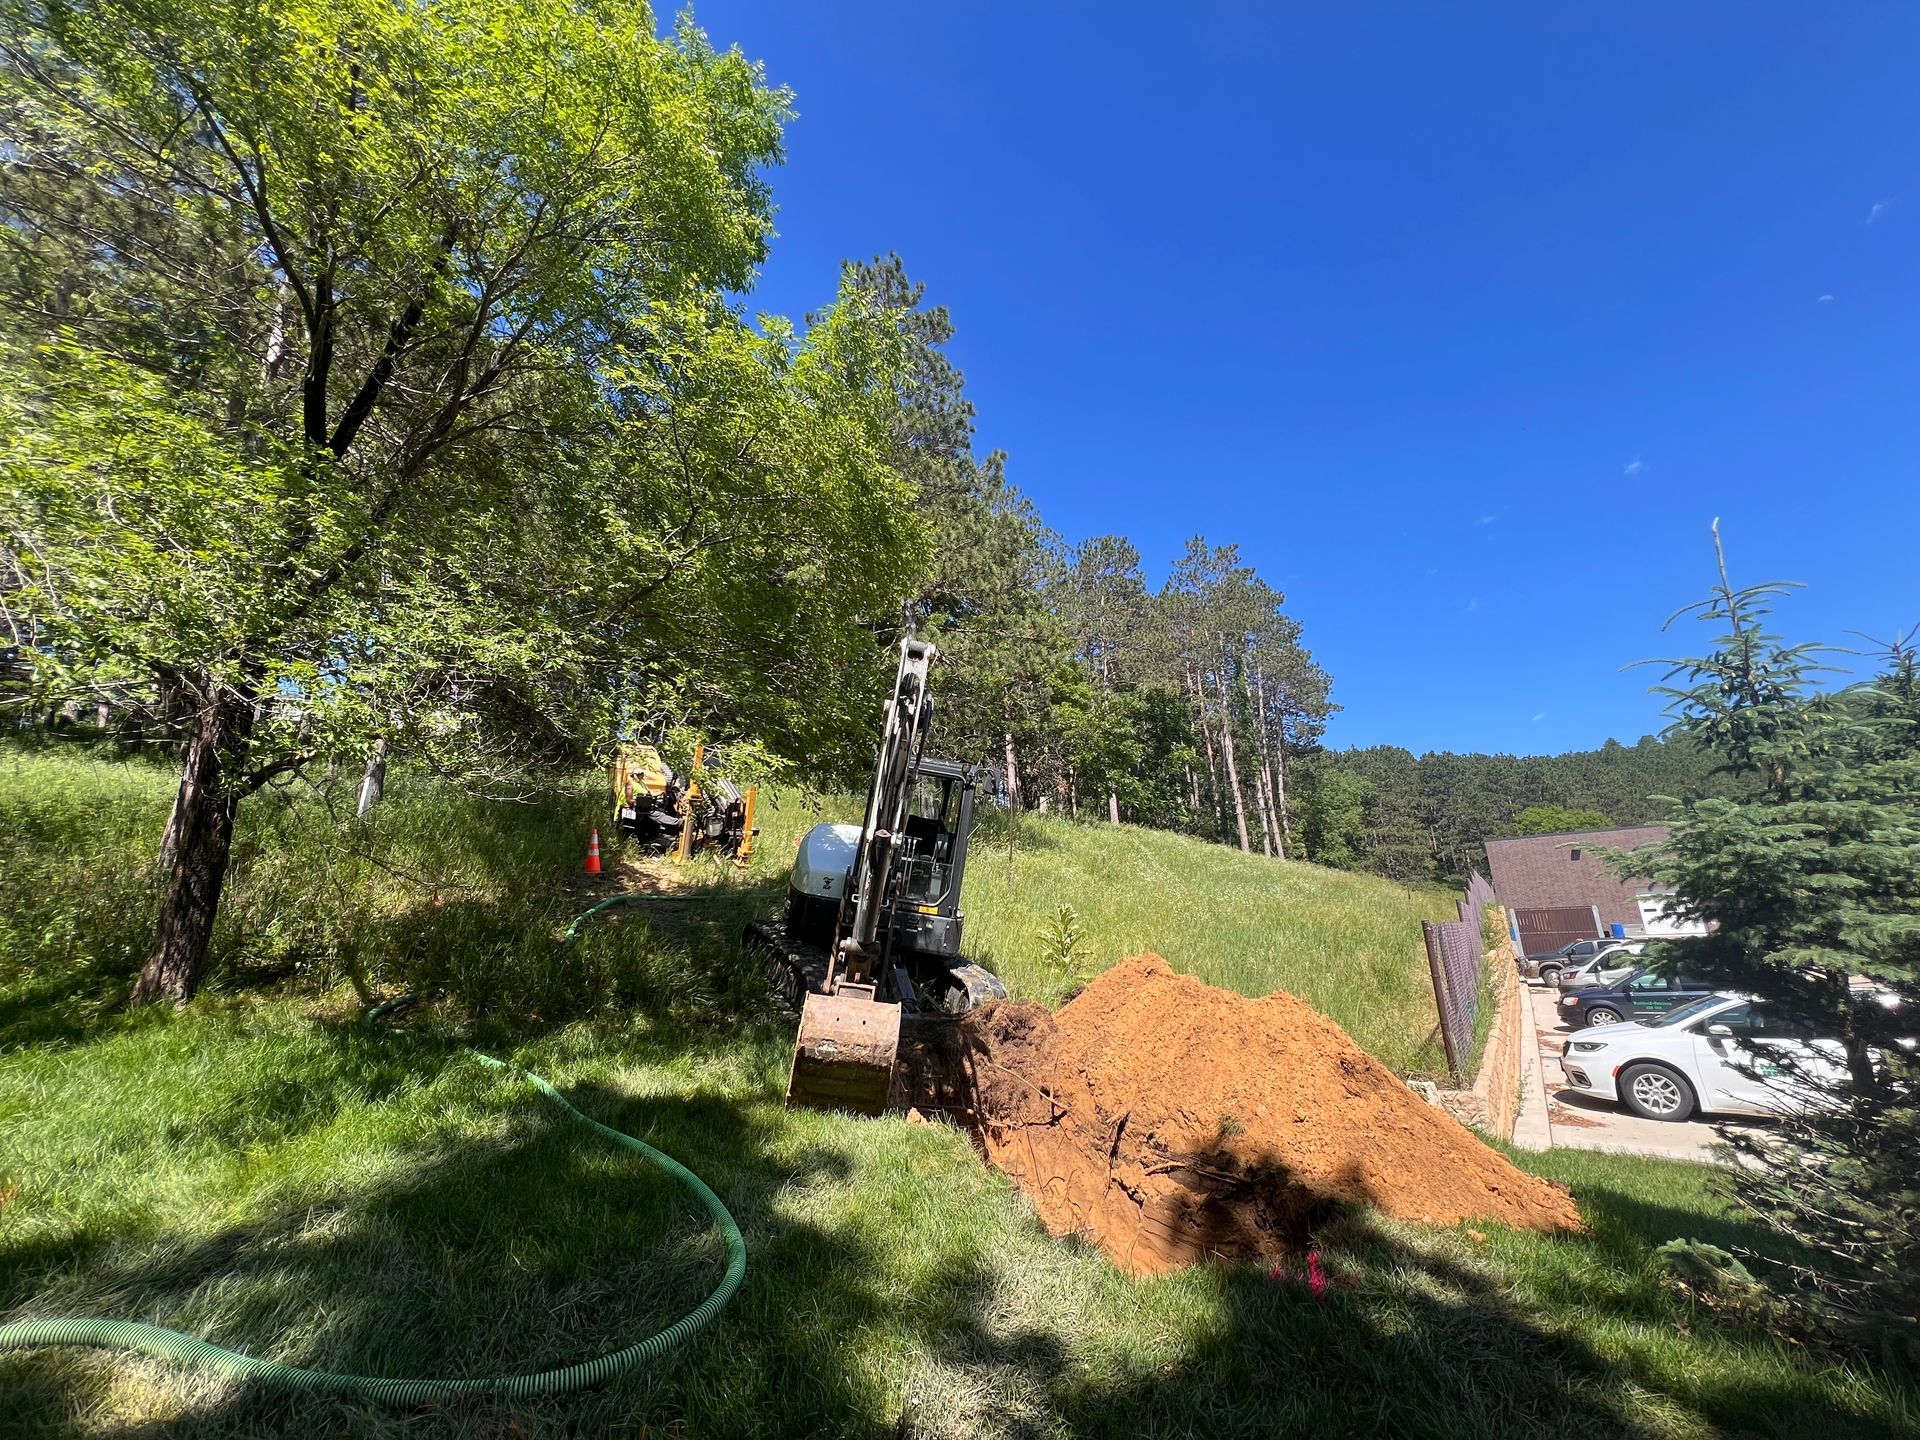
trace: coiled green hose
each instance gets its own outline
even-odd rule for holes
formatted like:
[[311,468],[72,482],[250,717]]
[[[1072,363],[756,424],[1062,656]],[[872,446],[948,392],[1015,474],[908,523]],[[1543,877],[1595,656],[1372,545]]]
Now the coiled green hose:
[[[746,1270],[746,1248],[739,1227],[718,1197],[696,1174],[660,1150],[597,1121],[573,1107],[544,1077],[520,1070],[534,1086],[586,1126],[623,1147],[641,1153],[670,1174],[698,1198],[721,1230],[728,1252],[727,1270],[716,1288],[700,1305],[669,1327],[636,1344],[571,1366],[531,1374],[446,1380],[370,1377],[289,1366],[235,1352],[183,1333],[129,1321],[85,1318],[48,1319],[0,1325],[0,1350],[70,1346],[126,1349],[179,1361],[245,1379],[265,1388],[363,1398],[401,1405],[416,1405],[460,1396],[483,1395],[520,1399],[576,1392],[667,1354],[710,1322],[737,1292]],[[499,1070],[519,1068],[475,1051],[476,1058]]]

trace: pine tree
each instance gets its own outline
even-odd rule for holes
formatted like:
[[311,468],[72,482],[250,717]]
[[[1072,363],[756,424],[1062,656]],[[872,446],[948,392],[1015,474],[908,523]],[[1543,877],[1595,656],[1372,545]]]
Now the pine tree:
[[1105,535],[1092,538],[1075,547],[1062,589],[1062,610],[1072,642],[1093,683],[1094,693],[1084,716],[1075,718],[1073,745],[1082,757],[1075,764],[1085,777],[1098,768],[1109,822],[1120,823],[1123,791],[1132,789],[1142,749],[1135,730],[1136,708],[1131,694],[1139,678],[1141,646],[1149,615],[1149,596],[1137,549],[1123,536]]
[[1707,656],[1675,662],[1666,687],[1676,731],[1695,739],[1756,788],[1740,798],[1708,797],[1675,806],[1671,839],[1629,863],[1678,891],[1680,913],[1711,925],[1708,935],[1654,945],[1648,958],[1755,997],[1780,1023],[1815,1038],[1843,1067],[1783,1056],[1784,1083],[1826,1096],[1758,1135],[1729,1135],[1747,1161],[1729,1181],[1741,1202],[1799,1243],[1804,1259],[1789,1268],[1807,1312],[1834,1330],[1911,1365],[1920,1363],[1920,1187],[1913,1156],[1920,1150],[1920,1068],[1912,1044],[1920,992],[1920,686],[1911,634],[1886,646],[1883,672],[1870,684],[1829,692],[1815,690],[1816,647],[1787,645],[1764,627],[1772,603],[1788,585],[1732,586],[1722,556],[1718,583],[1709,599],[1685,612],[1722,626]]

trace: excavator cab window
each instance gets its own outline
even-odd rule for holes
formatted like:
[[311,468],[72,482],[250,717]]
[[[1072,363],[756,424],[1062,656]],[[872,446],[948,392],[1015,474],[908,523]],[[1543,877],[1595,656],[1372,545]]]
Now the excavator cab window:
[[956,786],[950,778],[922,775],[916,777],[909,803],[909,817],[934,822],[938,828],[951,829],[953,819],[951,813]]
[[902,898],[913,905],[939,904],[948,887],[954,828],[957,822],[957,784],[951,778],[922,775],[916,778],[909,800],[902,857]]
[[956,784],[952,779],[922,775],[916,779],[909,801],[904,833],[910,848],[922,856],[942,862],[948,860],[956,818]]

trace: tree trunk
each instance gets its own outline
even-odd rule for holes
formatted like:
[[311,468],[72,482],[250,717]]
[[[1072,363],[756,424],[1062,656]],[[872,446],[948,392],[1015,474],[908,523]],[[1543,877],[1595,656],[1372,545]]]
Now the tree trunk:
[[179,846],[178,839],[184,802],[183,792],[177,792],[162,839],[152,873],[157,882],[165,882],[173,873],[178,856]]
[[1264,786],[1262,799],[1277,843],[1279,859],[1285,860],[1290,839],[1284,818],[1284,791],[1276,784],[1272,756],[1276,746],[1268,727],[1268,713],[1264,692],[1264,676],[1256,672],[1254,689],[1256,732],[1261,770]]
[[181,1005],[192,999],[201,981],[230,859],[239,792],[231,772],[233,751],[244,747],[252,716],[250,700],[229,694],[218,699],[197,719],[188,746],[179,790],[163,850],[171,861],[151,949],[130,997],[133,1004],[146,1004],[165,997]]
[[1265,768],[1263,763],[1257,763],[1254,774],[1256,806],[1261,832],[1263,855],[1272,859],[1276,834],[1276,828],[1271,817],[1271,807],[1265,779]]
[[1021,806],[1021,794],[1017,766],[1017,760],[1013,735],[1011,730],[1004,732],[1004,754],[1006,770],[1006,785],[1010,810],[1017,811]]
[[1110,789],[1108,799],[1108,813],[1110,823],[1116,825],[1120,823],[1120,815],[1117,797],[1117,791]]
[[1216,830],[1225,822],[1220,801],[1220,790],[1213,738],[1207,723],[1204,695],[1200,679],[1195,672],[1189,671],[1187,676],[1190,688],[1190,697],[1196,706],[1196,728],[1202,739],[1208,777],[1208,798],[1214,813]]
[[1223,668],[1217,677],[1222,704],[1221,729],[1221,744],[1233,802],[1239,845],[1243,853],[1250,853],[1249,833],[1245,815],[1244,801],[1238,779],[1231,724],[1230,707]]
[[382,798],[387,765],[386,758],[388,741],[384,735],[377,740],[365,763],[362,781],[357,800],[356,818],[362,818]]
[[1283,732],[1277,739],[1274,749],[1275,755],[1274,784],[1274,802],[1281,828],[1281,858],[1285,859],[1293,844],[1287,801],[1285,739]]

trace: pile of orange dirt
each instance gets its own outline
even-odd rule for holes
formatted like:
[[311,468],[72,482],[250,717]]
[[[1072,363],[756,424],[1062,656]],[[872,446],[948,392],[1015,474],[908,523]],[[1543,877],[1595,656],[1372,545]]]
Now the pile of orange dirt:
[[1017,1181],[1053,1233],[1087,1235],[1125,1270],[1152,1274],[1209,1257],[1245,1259],[1292,1250],[1337,1209],[1365,1202],[1394,1217],[1440,1224],[1485,1220],[1535,1230],[1579,1230],[1578,1209],[1565,1189],[1520,1170],[1358,1047],[1339,1025],[1281,991],[1257,1000],[1208,986],[1149,954],[1108,969],[1057,1014],[1033,1004],[1001,1001],[966,1016],[928,1073],[944,1074],[945,1094],[921,1094],[949,1110],[958,1073],[985,1156]]

